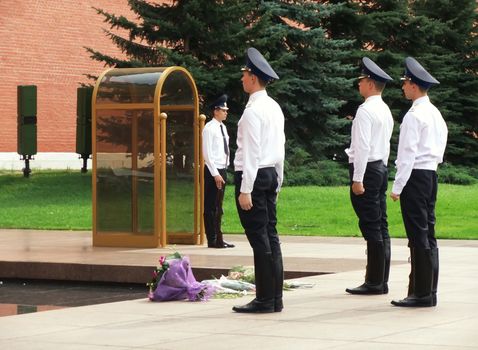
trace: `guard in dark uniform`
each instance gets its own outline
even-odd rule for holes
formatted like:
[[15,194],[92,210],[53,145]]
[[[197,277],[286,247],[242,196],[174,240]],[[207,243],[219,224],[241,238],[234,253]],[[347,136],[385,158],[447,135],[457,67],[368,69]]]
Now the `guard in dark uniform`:
[[359,92],[365,101],[358,109],[353,121],[350,147],[345,150],[349,157],[350,189],[350,195],[352,204],[359,221],[359,227],[367,244],[367,260],[365,282],[356,288],[347,288],[346,291],[351,294],[388,294],[388,282],[391,252],[386,209],[386,194],[388,183],[388,172],[387,165],[390,152],[390,140],[393,129],[393,119],[390,109],[382,99],[381,94],[387,82],[393,79],[370,59],[364,56],[362,74],[359,78]]
[[229,138],[225,124],[223,122],[226,120],[228,111],[227,103],[228,95],[221,95],[211,106],[213,117],[205,126],[202,133],[202,148],[205,165],[204,170],[204,224],[209,248],[231,248],[235,246],[224,241],[221,226],[221,222],[223,214],[223,210],[222,206],[224,197],[229,159]]
[[437,176],[436,172],[438,164],[442,162],[446,146],[448,130],[445,122],[439,110],[431,103],[427,94],[428,88],[440,83],[429,73],[412,56],[405,59],[405,74],[402,89],[406,98],[413,101],[412,106],[404,117],[400,130],[398,150],[396,163],[397,171],[391,194],[391,198],[395,201],[399,199],[411,257],[411,272],[409,276],[408,296],[402,300],[393,300],[392,304],[396,306],[409,307],[428,307],[437,305],[437,290],[439,263],[437,241],[435,235],[435,206],[437,195]]
[[256,288],[256,298],[246,305],[233,307],[233,311],[252,313],[280,312],[283,308],[282,294],[283,284],[283,266],[281,248],[276,226],[276,202],[283,178],[283,169],[285,149],[284,116],[280,107],[266,92],[266,85],[271,81],[279,78],[269,64],[258,50],[250,47],[247,51],[247,61],[246,66],[243,70],[242,82],[244,91],[249,94],[249,100],[238,124],[237,147],[234,164],[235,168],[236,205],[242,226],[253,250]]

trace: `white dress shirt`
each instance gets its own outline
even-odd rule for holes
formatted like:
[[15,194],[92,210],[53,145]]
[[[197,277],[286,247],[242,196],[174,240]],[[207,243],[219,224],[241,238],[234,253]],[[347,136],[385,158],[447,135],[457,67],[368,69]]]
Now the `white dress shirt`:
[[349,158],[349,163],[353,163],[354,167],[353,181],[362,183],[368,161],[369,162],[381,160],[386,167],[390,152],[390,140],[393,130],[393,118],[390,110],[388,106],[382,99],[380,95],[374,95],[367,98],[359,107],[357,111],[352,125],[351,140],[350,147],[345,150]]
[[398,195],[401,193],[409,178],[413,169],[436,170],[439,163],[443,162],[443,157],[446,146],[448,130],[445,122],[440,112],[430,101],[428,95],[415,100],[404,118],[400,128],[398,150],[396,163],[397,171],[393,185],[392,192]]
[[202,148],[204,161],[210,172],[213,177],[219,175],[218,169],[223,169],[227,168],[228,157],[225,152],[224,145],[223,136],[220,129],[221,125],[226,139],[227,145],[229,148],[229,136],[225,125],[214,118],[205,124],[202,134]]
[[265,90],[261,90],[250,95],[249,100],[238,124],[237,139],[237,150],[235,156],[234,165],[236,171],[243,171],[240,193],[251,193],[257,174],[259,168],[275,167],[278,177],[279,186],[276,191],[279,191],[283,180],[283,169],[285,150],[284,117],[283,113],[277,102],[270,98]]

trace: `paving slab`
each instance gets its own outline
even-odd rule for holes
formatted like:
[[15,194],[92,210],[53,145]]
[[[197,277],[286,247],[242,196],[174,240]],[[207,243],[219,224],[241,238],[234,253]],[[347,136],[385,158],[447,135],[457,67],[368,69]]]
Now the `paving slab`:
[[[357,286],[363,280],[365,260],[363,238],[283,237],[283,251],[286,271],[327,272],[298,279],[314,286],[284,293],[285,309],[280,313],[255,315],[237,314],[231,310],[232,306],[249,302],[250,296],[233,299],[213,299],[206,302],[151,302],[144,298],[19,315],[0,317],[0,348],[16,350],[63,349],[69,350],[140,349],[241,349],[259,346],[261,350],[274,349],[418,349],[433,350],[456,349],[478,349],[478,301],[475,296],[478,289],[478,241],[440,241],[440,275],[437,308],[398,308],[391,305],[389,300],[404,297],[407,289],[409,267],[406,240],[392,238],[392,264],[388,295],[368,296],[347,295],[344,288]],[[93,269],[97,266],[136,266],[149,267],[154,266],[159,255],[173,251],[169,249],[96,248],[91,246],[91,233],[81,232],[2,230],[0,234],[0,277],[5,278],[1,263],[39,263],[88,265]],[[177,246],[172,249],[190,257],[193,266],[223,268],[241,264],[252,264],[251,250],[243,236],[227,236],[227,240],[236,243],[236,248],[220,250],[196,246]]]

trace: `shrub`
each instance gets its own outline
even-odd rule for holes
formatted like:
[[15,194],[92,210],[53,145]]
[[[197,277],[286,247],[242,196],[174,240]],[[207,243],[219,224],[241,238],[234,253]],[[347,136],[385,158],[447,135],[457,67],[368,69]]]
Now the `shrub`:
[[463,185],[469,185],[474,184],[478,182],[478,171],[473,168],[469,168],[461,166],[455,166],[449,163],[445,163],[440,165],[438,171],[438,181],[441,183],[445,183]]
[[328,186],[334,186],[347,185],[349,182],[348,170],[346,166],[335,161],[327,160],[312,162],[297,166],[290,166],[286,161],[284,185],[293,186],[309,185]]
[[[444,183],[462,185],[469,185],[474,184],[478,182],[478,169],[461,166],[455,166],[449,163],[444,163],[439,166],[437,171],[438,177],[438,183]],[[389,181],[393,181],[396,173],[396,169],[394,165],[389,165],[389,175],[388,177]]]

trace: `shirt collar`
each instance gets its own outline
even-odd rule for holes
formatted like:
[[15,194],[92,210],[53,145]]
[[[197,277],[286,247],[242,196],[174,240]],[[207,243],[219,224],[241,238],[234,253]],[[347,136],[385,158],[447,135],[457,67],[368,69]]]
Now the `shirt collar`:
[[417,99],[413,102],[412,106],[415,106],[420,104],[425,103],[430,101],[428,95],[424,95],[426,96],[423,96]]
[[381,100],[382,98],[380,94],[378,95],[374,95],[370,96],[367,98],[366,98],[365,102],[369,102],[375,100]]
[[252,102],[258,99],[259,98],[264,96],[268,96],[267,91],[264,89],[262,90],[257,91],[250,95],[249,100],[249,102]]
[[222,122],[218,121],[217,119],[213,117],[211,121],[215,124],[220,125],[222,125]]

